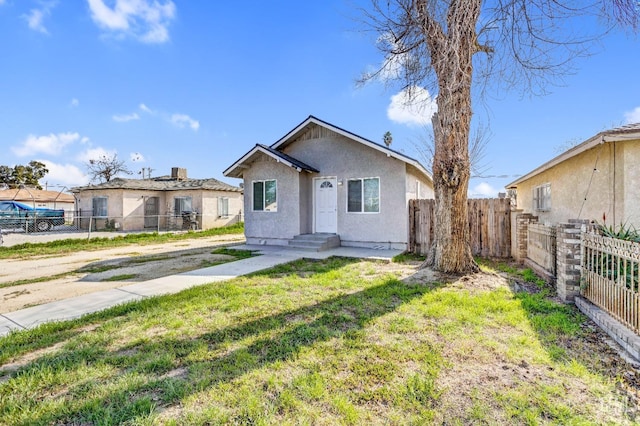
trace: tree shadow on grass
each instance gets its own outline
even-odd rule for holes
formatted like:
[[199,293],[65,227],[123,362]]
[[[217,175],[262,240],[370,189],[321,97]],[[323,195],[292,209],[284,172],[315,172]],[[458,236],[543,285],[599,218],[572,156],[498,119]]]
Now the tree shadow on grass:
[[[396,279],[390,278],[377,285],[356,292],[332,297],[314,304],[272,314],[240,324],[205,332],[196,337],[183,338],[161,335],[143,342],[133,342],[131,346],[116,352],[106,349],[107,343],[94,347],[82,345],[43,357],[24,367],[20,374],[44,368],[54,371],[71,370],[87,365],[98,364],[117,369],[120,377],[130,377],[130,383],[115,388],[104,395],[96,398],[77,396],[92,392],[98,383],[81,383],[73,385],[56,397],[66,399],[63,403],[41,414],[35,414],[26,422],[36,424],[89,422],[93,423],[112,424],[149,416],[157,406],[164,407],[176,404],[188,395],[208,389],[222,383],[228,383],[250,372],[282,361],[295,360],[301,351],[317,343],[336,338],[354,338],[375,319],[394,311],[400,306],[433,290],[435,285],[407,285]],[[295,262],[256,275],[267,275],[272,277],[301,270],[304,276],[309,276],[300,262]],[[323,271],[341,267],[355,260],[329,261]],[[210,355],[205,361],[196,355],[204,346]],[[197,297],[198,291],[181,295],[179,301],[184,304],[188,297]],[[196,371],[208,374],[189,374]]]

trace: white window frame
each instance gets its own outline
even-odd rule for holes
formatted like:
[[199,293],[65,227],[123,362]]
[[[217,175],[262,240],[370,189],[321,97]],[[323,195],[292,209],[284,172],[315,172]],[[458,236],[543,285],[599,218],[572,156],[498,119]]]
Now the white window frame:
[[[108,197],[106,196],[97,196],[92,198],[92,216],[97,217],[103,218],[108,217]],[[96,212],[96,202],[97,200],[101,200],[104,204],[104,206],[100,206],[98,207],[103,207],[104,211],[102,212]],[[100,214],[100,213],[104,213],[105,214]]]
[[539,185],[533,188],[533,210],[542,212],[551,211],[551,183],[544,183],[546,184]]
[[[278,190],[277,179],[266,179],[264,180],[258,180],[252,181],[252,192],[251,203],[252,211],[257,212],[277,212],[278,208]],[[273,203],[274,207],[272,208],[267,208],[266,199],[266,187],[267,182],[273,182],[275,186],[275,199]],[[256,209],[256,201],[255,197],[256,191],[256,183],[262,183],[262,204],[261,209]]]
[[[380,181],[380,177],[365,177],[363,178],[351,178],[347,179],[346,202],[346,207],[347,213],[352,214],[379,214],[381,209],[380,210],[381,200]],[[370,180],[376,180],[378,184],[377,185],[377,211],[365,211],[365,182]],[[359,181],[361,182],[360,203],[360,211],[351,211],[349,204],[349,196],[350,192],[349,187],[349,182]]]
[[[179,217],[177,216],[181,216],[183,212],[188,211],[194,211],[193,206],[193,201],[191,196],[178,196],[174,197],[174,216]],[[185,209],[184,206],[185,208],[183,201],[186,201],[184,200],[189,200],[190,209]],[[180,202],[180,209],[176,208],[176,205],[179,200]]]
[[229,213],[229,197],[218,197],[218,217],[222,218],[226,218],[230,216]]

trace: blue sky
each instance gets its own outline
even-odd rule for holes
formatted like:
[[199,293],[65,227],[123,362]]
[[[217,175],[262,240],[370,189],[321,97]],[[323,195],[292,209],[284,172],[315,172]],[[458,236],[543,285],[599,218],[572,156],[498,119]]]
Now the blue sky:
[[[135,172],[151,167],[153,176],[169,174],[171,167],[186,167],[190,177],[213,177],[236,185],[240,181],[222,177],[222,171],[257,143],[272,144],[310,114],[379,143],[387,130],[393,134],[393,148],[420,159],[416,147],[425,129],[416,115],[403,106],[398,88],[374,82],[358,89],[355,82],[361,73],[382,62],[371,34],[361,31],[360,14],[351,0],[246,2],[143,0],[0,0],[0,131],[2,146],[0,165],[25,164],[32,160],[44,161],[51,172],[40,182],[55,190],[88,183],[85,162],[102,154],[116,154]],[[595,48],[593,56],[576,61],[576,73],[565,78],[564,84],[545,97],[524,97],[517,93],[489,97],[474,103],[475,119],[490,126],[485,177],[474,177],[469,184],[471,196],[495,196],[506,184],[558,154],[558,148],[571,141],[587,139],[601,130],[640,120],[640,39],[620,33],[611,33]]]

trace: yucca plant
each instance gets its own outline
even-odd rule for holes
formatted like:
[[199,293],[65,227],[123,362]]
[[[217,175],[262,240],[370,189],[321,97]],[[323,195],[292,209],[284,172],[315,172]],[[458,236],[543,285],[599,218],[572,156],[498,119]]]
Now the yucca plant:
[[612,238],[640,243],[640,232],[634,227],[626,223],[621,223],[617,228],[613,225],[598,225],[601,235]]
[[[638,290],[639,270],[637,262],[629,260],[621,259],[619,256],[607,253],[601,253],[599,257],[593,262],[594,271],[600,275],[605,277],[621,285],[623,284],[628,288]],[[607,237],[635,243],[640,243],[640,232],[634,227],[626,223],[618,226],[610,225],[599,225],[598,228],[601,235]]]

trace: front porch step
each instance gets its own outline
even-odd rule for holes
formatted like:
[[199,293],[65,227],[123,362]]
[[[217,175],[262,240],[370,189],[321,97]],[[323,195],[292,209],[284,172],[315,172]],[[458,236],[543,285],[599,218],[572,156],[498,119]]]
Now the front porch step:
[[341,246],[340,245],[340,238],[337,234],[318,233],[313,234],[304,234],[293,236],[295,237],[287,242],[289,247],[318,252]]

